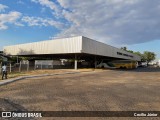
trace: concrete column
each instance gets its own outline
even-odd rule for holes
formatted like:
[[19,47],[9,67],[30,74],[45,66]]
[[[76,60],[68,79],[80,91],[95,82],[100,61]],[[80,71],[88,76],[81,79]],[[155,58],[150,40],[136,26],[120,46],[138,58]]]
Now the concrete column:
[[97,60],[95,55],[94,65],[95,63],[95,70],[97,67]]
[[17,64],[18,62],[18,55],[17,57]]
[[42,60],[41,62],[41,70],[42,68]]
[[37,65],[36,59],[34,62],[34,70],[36,70],[38,68]]
[[34,61],[34,70],[36,70],[36,61]]
[[21,72],[21,62],[20,60],[19,67],[19,72]]
[[11,67],[11,61],[10,63],[10,74],[12,71],[12,67],[11,69],[12,65]]
[[2,61],[0,64],[0,74],[2,74]]
[[74,69],[77,70],[77,55],[75,53],[75,60],[74,65]]
[[27,73],[29,70],[29,59],[27,62]]

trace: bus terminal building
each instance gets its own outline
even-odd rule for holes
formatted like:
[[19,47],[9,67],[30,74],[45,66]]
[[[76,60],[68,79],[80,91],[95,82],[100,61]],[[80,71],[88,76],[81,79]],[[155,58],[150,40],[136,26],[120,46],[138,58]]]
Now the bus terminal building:
[[130,60],[141,61],[141,57],[137,55],[109,45],[99,42],[83,36],[79,36],[75,37],[65,38],[59,39],[49,40],[37,42],[21,44],[16,45],[6,46],[3,49],[3,50],[6,55],[15,56],[33,57],[36,58],[49,58],[50,60],[65,59],[69,59],[74,61],[74,68],[77,69],[78,67],[78,61],[84,61],[88,63],[94,64],[94,65],[99,61],[104,60],[102,59],[109,60]]

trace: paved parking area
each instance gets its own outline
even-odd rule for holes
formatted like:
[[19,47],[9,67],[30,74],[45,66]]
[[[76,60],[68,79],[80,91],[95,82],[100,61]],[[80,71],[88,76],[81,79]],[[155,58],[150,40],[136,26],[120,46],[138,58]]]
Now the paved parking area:
[[[33,78],[14,82],[0,87],[0,111],[5,110],[12,110],[45,111],[138,111],[160,111],[160,68],[140,68],[136,70],[108,70],[89,72],[85,72],[73,74],[59,75],[37,78]],[[85,118],[88,119],[97,119],[95,118]],[[105,118],[96,118],[99,119],[107,119]],[[56,117],[51,119],[57,119]],[[158,119],[157,117],[152,119]],[[60,119],[65,119],[63,118],[57,118]],[[108,118],[111,119],[116,119],[114,118]]]

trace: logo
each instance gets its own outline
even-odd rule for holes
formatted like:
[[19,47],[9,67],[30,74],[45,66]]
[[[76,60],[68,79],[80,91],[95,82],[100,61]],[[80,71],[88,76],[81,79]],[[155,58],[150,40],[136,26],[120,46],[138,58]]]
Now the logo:
[[2,112],[2,117],[9,118],[7,117],[11,117],[11,112]]

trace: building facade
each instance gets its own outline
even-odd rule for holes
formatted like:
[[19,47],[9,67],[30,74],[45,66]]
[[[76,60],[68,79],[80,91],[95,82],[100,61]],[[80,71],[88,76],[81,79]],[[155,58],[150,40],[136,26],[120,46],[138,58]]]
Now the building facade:
[[33,57],[39,56],[43,57],[48,56],[55,58],[65,59],[70,57],[71,58],[75,57],[74,58],[75,60],[80,59],[87,59],[91,58],[92,60],[95,56],[98,59],[122,59],[140,61],[141,59],[141,57],[135,54],[125,51],[109,45],[91,39],[83,36],[79,36],[75,37],[65,38],[61,39],[49,40],[37,42],[22,44],[17,45],[5,46],[3,50],[6,55],[19,56],[35,56]]

